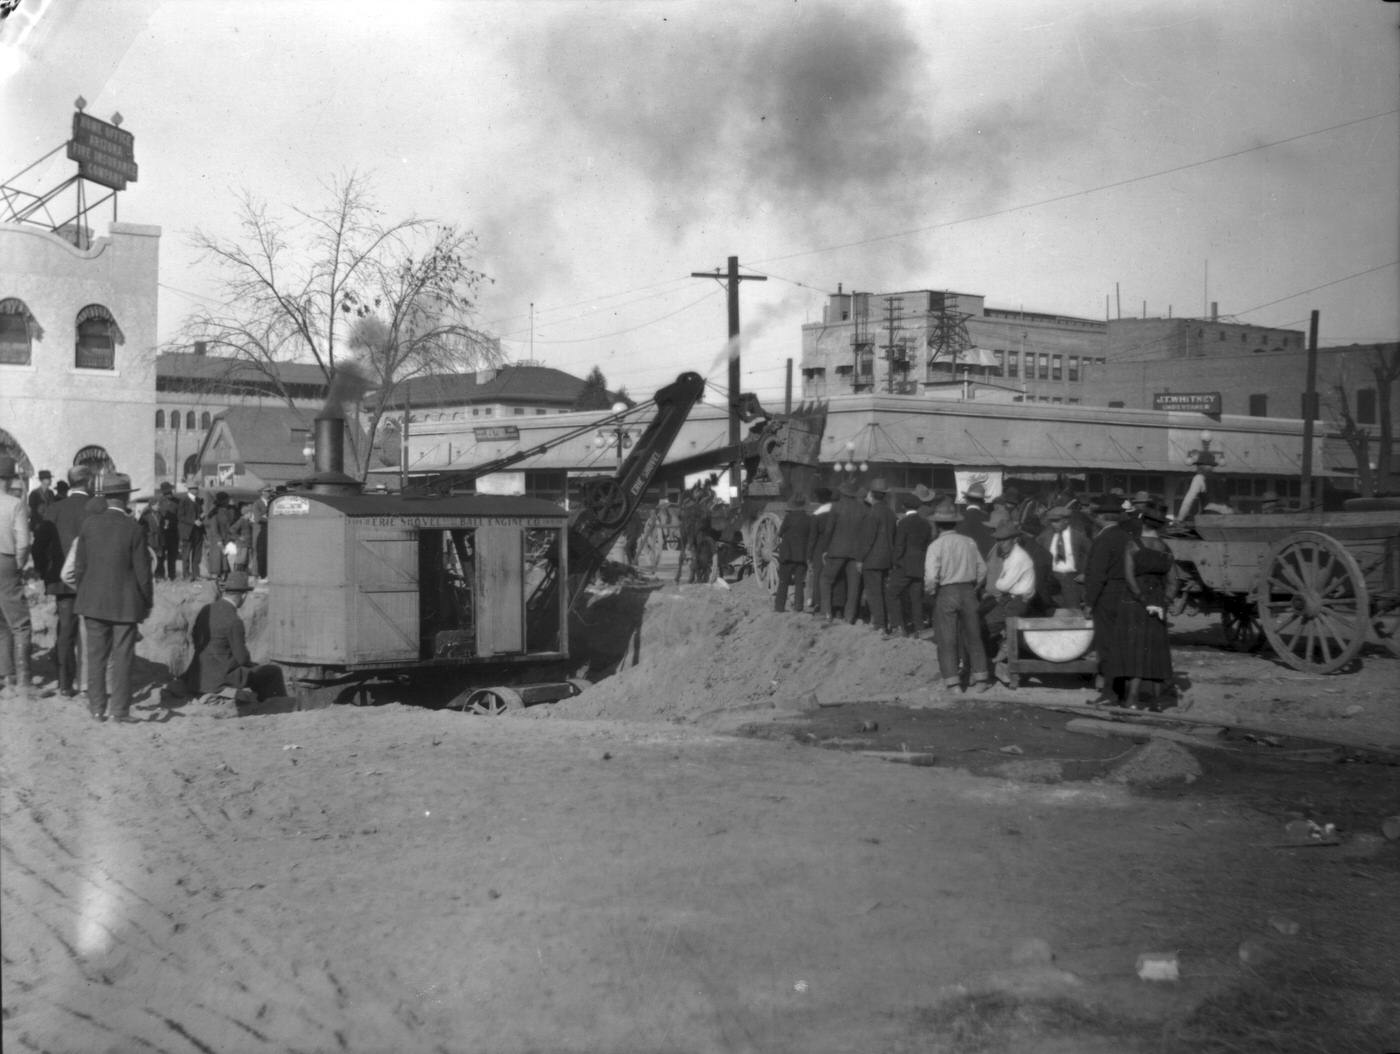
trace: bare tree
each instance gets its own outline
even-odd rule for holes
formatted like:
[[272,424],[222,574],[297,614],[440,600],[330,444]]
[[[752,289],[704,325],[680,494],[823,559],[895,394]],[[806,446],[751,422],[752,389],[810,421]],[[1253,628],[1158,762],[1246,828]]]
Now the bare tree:
[[[1393,463],[1394,425],[1391,409],[1396,381],[1400,379],[1400,345],[1374,345],[1365,364],[1375,382],[1376,432],[1359,422],[1353,412],[1346,382],[1333,384],[1333,409],[1339,436],[1346,442],[1355,459],[1360,490],[1363,495],[1371,496],[1390,486],[1395,467]],[[1374,444],[1375,466],[1370,462]]]
[[[281,215],[245,191],[240,199],[240,232],[232,239],[197,230],[192,241],[222,275],[222,304],[191,313],[180,329],[181,343],[203,341],[212,352],[224,354],[257,370],[289,405],[294,405],[278,367],[292,362],[315,363],[331,388],[337,369],[354,362],[372,390],[368,412],[369,449],[385,409],[405,380],[424,373],[465,371],[499,361],[499,347],[470,326],[477,292],[486,276],[470,265],[477,248],[473,233],[415,217],[384,223],[366,177],[350,172],[325,183],[326,205],[313,211],[295,207]],[[368,472],[369,458],[360,457],[361,473]]]

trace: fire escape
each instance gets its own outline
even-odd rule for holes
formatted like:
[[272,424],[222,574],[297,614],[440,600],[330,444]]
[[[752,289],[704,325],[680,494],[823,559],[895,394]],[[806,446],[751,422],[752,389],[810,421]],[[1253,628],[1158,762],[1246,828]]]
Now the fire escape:
[[945,295],[937,298],[930,316],[930,330],[927,343],[930,352],[927,364],[926,382],[931,384],[956,380],[959,366],[964,362],[965,354],[973,345],[967,331],[966,323],[973,315],[957,310],[957,297]]

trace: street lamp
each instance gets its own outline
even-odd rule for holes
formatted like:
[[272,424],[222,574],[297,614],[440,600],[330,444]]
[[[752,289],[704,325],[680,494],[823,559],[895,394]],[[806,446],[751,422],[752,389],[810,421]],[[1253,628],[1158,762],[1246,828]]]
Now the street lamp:
[[1199,449],[1190,451],[1188,457],[1189,463],[1196,467],[1199,472],[1207,473],[1217,467],[1224,457],[1222,452],[1211,450],[1211,444],[1214,438],[1210,430],[1202,430],[1199,436],[1201,444]]
[[[623,462],[626,448],[630,447],[634,440],[633,432],[619,423],[611,427],[597,430],[594,446],[600,449],[610,446],[615,446],[619,467]],[[612,410],[615,414],[625,412],[628,408],[627,404],[619,402],[613,405]]]

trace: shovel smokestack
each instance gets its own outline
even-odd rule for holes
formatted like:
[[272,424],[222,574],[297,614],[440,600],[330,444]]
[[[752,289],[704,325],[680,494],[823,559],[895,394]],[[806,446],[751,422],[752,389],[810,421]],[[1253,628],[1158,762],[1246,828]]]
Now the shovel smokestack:
[[314,420],[314,470],[317,475],[344,474],[344,418],[338,415],[328,416],[323,414]]

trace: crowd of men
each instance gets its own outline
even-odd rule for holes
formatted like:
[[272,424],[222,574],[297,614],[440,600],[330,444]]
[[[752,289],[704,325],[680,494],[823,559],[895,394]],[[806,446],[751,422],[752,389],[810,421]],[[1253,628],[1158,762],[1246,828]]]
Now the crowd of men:
[[32,624],[23,582],[34,573],[55,602],[54,662],[57,695],[69,699],[84,693],[90,715],[100,721],[131,723],[132,671],[140,627],[152,610],[156,580],[214,581],[217,598],[196,616],[193,639],[194,659],[185,680],[192,691],[244,690],[253,667],[236,610],[261,575],[267,575],[266,519],[273,488],[265,488],[255,502],[235,503],[222,491],[205,500],[194,483],[177,497],[170,482],[136,509],[129,475],[74,465],[58,487],[51,487],[51,472],[40,471],[36,488],[25,498],[14,457],[0,456],[0,693],[28,696],[32,690]]
[[834,491],[818,487],[813,511],[802,496],[791,499],[779,530],[776,611],[807,610],[828,622],[866,623],[885,636],[918,636],[931,624],[945,689],[984,691],[992,685],[996,667],[1006,660],[1008,620],[1060,614],[1093,618],[1100,704],[1165,705],[1172,677],[1166,638],[1166,612],[1179,587],[1169,550],[1156,531],[1167,519],[1163,505],[1147,493],[1109,496],[1087,507],[1075,498],[1047,510],[1042,519],[1019,513],[1013,501],[988,502],[984,486],[973,483],[957,502],[922,485],[893,496],[882,479],[863,489],[848,481]]

